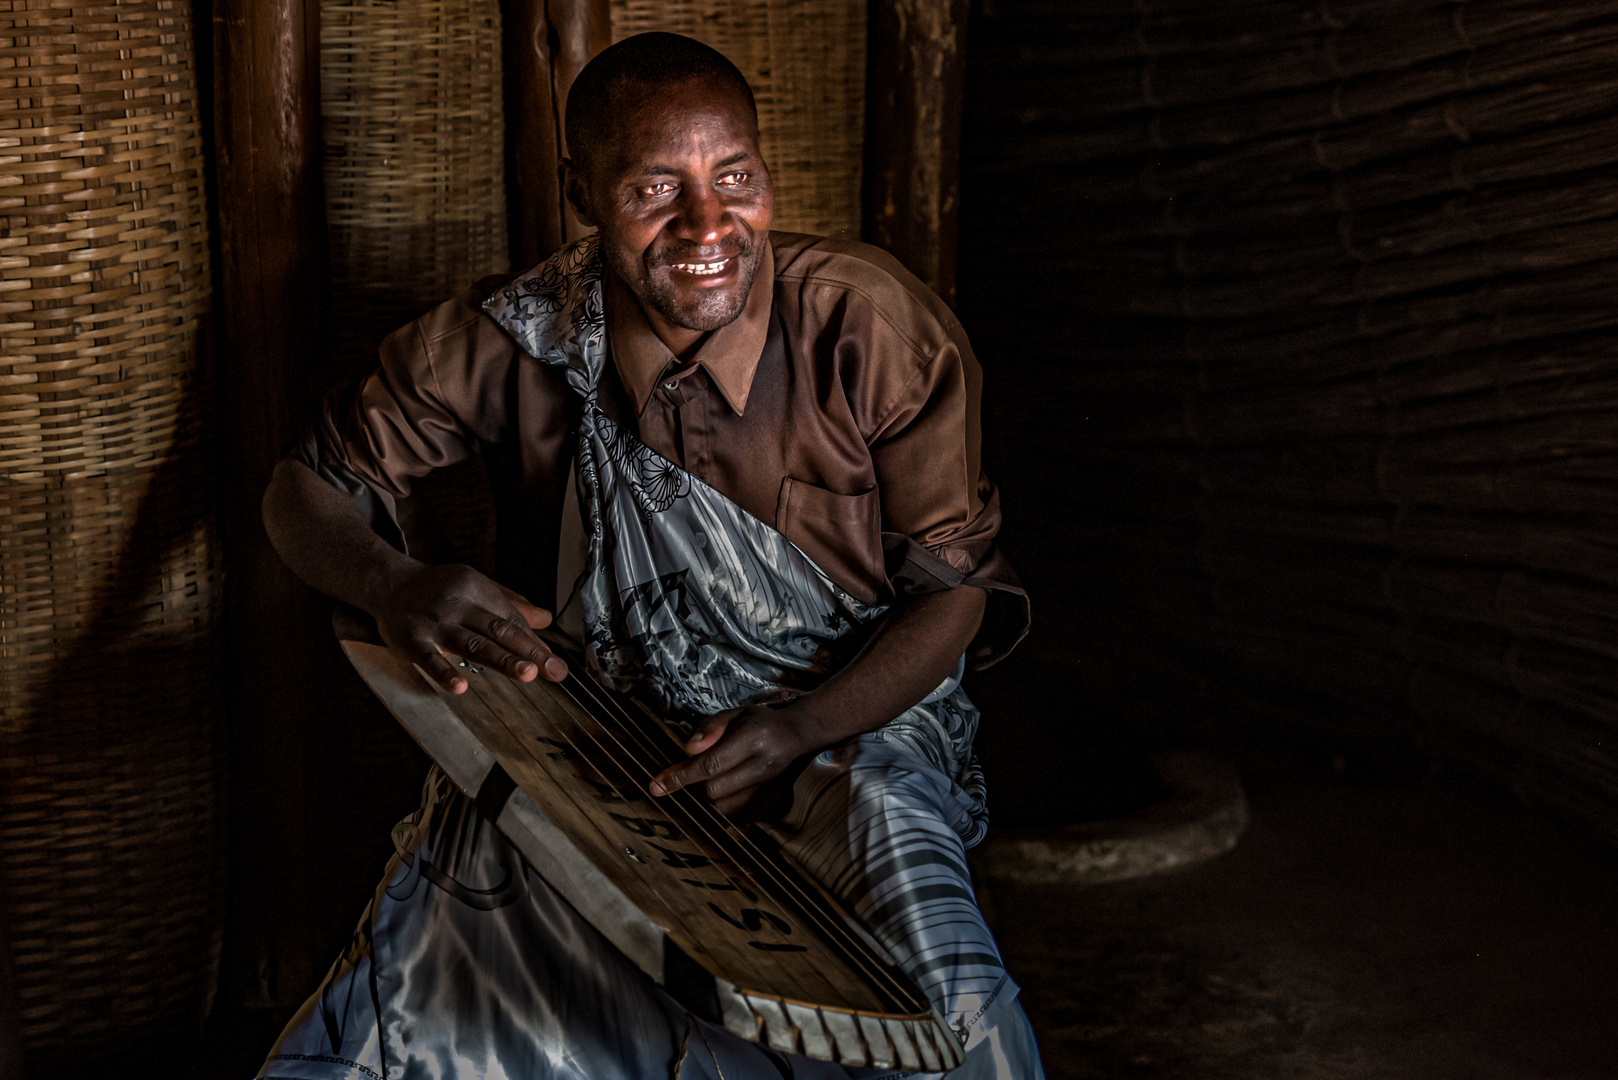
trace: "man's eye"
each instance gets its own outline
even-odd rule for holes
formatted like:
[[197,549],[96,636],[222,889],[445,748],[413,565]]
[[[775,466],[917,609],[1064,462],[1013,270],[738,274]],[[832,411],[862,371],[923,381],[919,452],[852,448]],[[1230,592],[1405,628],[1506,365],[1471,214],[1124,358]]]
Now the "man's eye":
[[731,187],[738,186],[746,182],[750,175],[744,172],[735,172],[721,177],[718,182],[722,185]]
[[641,189],[643,195],[650,197],[659,197],[668,194],[674,190],[674,184],[665,182],[660,182],[648,186]]

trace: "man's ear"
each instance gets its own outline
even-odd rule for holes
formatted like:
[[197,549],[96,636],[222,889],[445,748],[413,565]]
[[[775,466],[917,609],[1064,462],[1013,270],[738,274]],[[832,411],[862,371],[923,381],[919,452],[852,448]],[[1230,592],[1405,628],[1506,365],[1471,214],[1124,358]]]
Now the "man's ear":
[[582,173],[570,158],[562,158],[559,164],[559,181],[566,200],[581,223],[587,227],[596,227],[598,224],[588,206],[588,194]]

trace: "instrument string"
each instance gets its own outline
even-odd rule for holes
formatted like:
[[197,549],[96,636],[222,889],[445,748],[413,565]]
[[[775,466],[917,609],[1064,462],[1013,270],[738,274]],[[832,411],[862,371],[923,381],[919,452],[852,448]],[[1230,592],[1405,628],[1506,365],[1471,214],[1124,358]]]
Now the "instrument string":
[[[500,694],[499,680],[468,680],[469,690],[475,693],[485,712],[521,745],[521,735],[511,729],[498,709],[491,707],[483,692],[483,687]],[[680,916],[678,908],[671,904],[658,887],[655,875],[646,875],[643,883],[684,930],[690,940],[698,942],[702,940]],[[604,843],[608,851],[614,851],[623,846],[616,837],[609,835],[597,822],[591,814],[580,808],[579,815]],[[607,785],[627,807],[631,801],[613,780],[612,776],[602,775]],[[582,748],[578,747],[566,729],[552,721],[552,727],[582,756]],[[559,783],[555,786],[566,797],[577,805],[577,801],[564,785]]]
[[[637,782],[632,765],[644,771],[648,780],[654,773],[636,757],[633,747],[624,744],[606,725],[616,705],[592,693],[589,698],[597,703],[594,710],[566,687],[566,683],[576,681],[571,674],[563,684],[549,684],[556,690],[561,691],[590,723],[581,723],[572,718],[570,724],[560,725],[552,721],[552,726],[587,763],[591,755],[574,739],[575,732],[590,740],[600,754],[625,773],[625,778],[631,783]],[[685,936],[698,951],[707,952],[702,946],[703,936],[694,932],[679,911],[655,885],[656,875],[647,875],[646,881],[649,888],[679,925],[685,929]],[[626,807],[634,802],[648,800],[643,783],[630,795],[626,795],[611,775],[602,774],[606,785]],[[781,979],[790,984],[795,976],[784,965],[782,958],[767,950],[754,961],[775,969]],[[702,828],[700,822],[695,832],[707,839],[710,846],[740,865],[726,846]],[[507,685],[532,701],[535,695],[545,693],[513,682]],[[616,850],[622,845],[597,828],[597,833],[606,839],[609,850]],[[726,874],[725,878],[743,895],[747,895],[744,885]],[[598,731],[618,746],[618,753],[601,741]],[[655,749],[648,746],[642,751],[655,757]],[[825,975],[816,968],[814,973],[825,980]],[[827,989],[834,989],[833,984],[827,980]]]
[[700,1022],[694,1015],[688,1012],[686,1016],[686,1028],[681,1050],[673,1070],[673,1080],[683,1080],[684,1067],[689,1057],[690,1047],[690,1038],[693,1028],[697,1031],[712,1061],[719,1080],[727,1080],[718,1059],[707,1039]]
[[[744,833],[734,829],[707,801],[683,789],[671,794],[670,798],[681,798],[688,814],[694,811],[713,822],[719,833],[716,838],[703,828],[703,834],[722,851],[734,846],[746,849],[751,859],[789,899],[795,901],[810,923],[817,925],[831,943],[841,946],[848,958],[870,978],[883,986],[901,1003],[915,994],[894,976],[889,967],[870,955],[868,945],[846,925],[825,915],[820,897],[808,892],[792,876],[783,874],[771,854],[762,850]],[[603,687],[592,686],[593,680],[579,680],[580,686],[599,707],[606,710],[638,741],[654,760],[658,756],[645,731],[623,705]],[[641,765],[651,777],[656,771]]]
[[[589,693],[590,699],[596,703],[596,709],[592,709],[565,685],[574,679],[570,676],[558,689],[567,695],[584,716],[594,721],[594,725],[576,724],[576,730],[594,743],[600,752],[627,774],[633,771],[607,746],[603,744],[597,734],[597,729],[617,745],[622,756],[632,765],[641,769],[649,780],[656,772],[636,757],[634,748],[626,744],[607,727],[607,719],[617,719],[610,714],[614,711],[621,711],[615,702],[604,700],[597,694]],[[723,843],[722,837],[715,837],[699,821],[683,823],[697,825],[692,830],[707,840],[710,848],[719,852],[733,863],[740,872],[746,860],[738,860],[728,844]],[[776,969],[778,975],[790,984],[794,974],[786,968],[782,959],[766,949],[758,961]],[[726,879],[744,895],[748,895],[743,885],[725,873]],[[608,783],[623,802],[630,802],[608,776]],[[660,901],[677,917],[677,910],[654,888]],[[567,730],[562,734],[575,749],[582,751]],[[643,746],[642,752],[656,757],[655,747]],[[687,936],[691,941],[700,942],[701,938],[692,934],[687,926]],[[636,799],[645,799],[644,791],[636,790]],[[825,975],[816,968],[815,973],[825,980]],[[632,774],[627,777],[633,783],[635,779]],[[723,867],[715,866],[719,870],[723,874]],[[643,736],[644,732],[636,732]],[[829,980],[827,986],[831,988]]]
[[[840,946],[847,957],[900,1003],[915,995],[901,983],[887,966],[876,961],[865,942],[839,921],[825,916],[820,898],[810,894],[789,876],[782,874],[772,858],[740,830],[736,830],[705,800],[683,788],[668,798],[680,798],[686,813],[694,819],[708,819],[709,827],[696,820],[702,834],[722,852],[740,848],[787,899],[792,900],[811,924],[817,926],[829,942]],[[656,761],[656,748],[649,744],[645,730],[612,695],[591,684],[593,680],[570,675],[560,687],[588,713],[610,717],[635,741],[642,742],[642,753],[650,751]],[[577,685],[599,708],[595,713],[570,689],[569,684]],[[657,772],[641,761],[635,760],[649,780]],[[632,749],[614,734],[613,739],[634,759]],[[612,735],[603,722],[602,728]]]

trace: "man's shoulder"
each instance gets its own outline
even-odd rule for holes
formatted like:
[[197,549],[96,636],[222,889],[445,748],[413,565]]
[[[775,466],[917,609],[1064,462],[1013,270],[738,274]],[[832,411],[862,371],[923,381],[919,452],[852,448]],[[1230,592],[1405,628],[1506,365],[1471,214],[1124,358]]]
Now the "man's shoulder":
[[484,300],[512,279],[512,275],[497,275],[481,279],[451,298],[444,300],[391,333],[381,343],[379,355],[382,367],[396,380],[415,383],[434,382],[441,388],[468,382],[491,386],[499,382],[521,353],[513,339],[483,309]]
[[849,301],[869,305],[881,320],[923,352],[931,352],[941,340],[961,333],[955,316],[938,296],[884,249],[841,235],[823,236],[782,232],[771,232],[777,291],[797,292],[802,302],[818,306]]
[[841,234],[826,236],[772,231],[770,238],[774,252],[776,281],[794,283],[811,282],[866,295],[874,302],[900,307],[937,300],[930,290],[885,250]]
[[430,344],[468,332],[481,333],[499,329],[484,309],[484,302],[499,289],[514,279],[517,275],[507,273],[487,276],[478,280],[460,293],[438,304],[401,329],[419,334],[422,340]]

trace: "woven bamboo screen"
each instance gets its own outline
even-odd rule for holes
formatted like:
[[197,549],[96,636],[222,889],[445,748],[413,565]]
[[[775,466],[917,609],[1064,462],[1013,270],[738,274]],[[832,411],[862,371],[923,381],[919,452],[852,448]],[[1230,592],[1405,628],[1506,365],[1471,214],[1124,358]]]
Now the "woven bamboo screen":
[[[333,308],[337,361],[346,374],[362,372],[375,364],[377,345],[385,335],[487,275],[508,271],[500,8],[497,0],[326,0],[321,7],[321,87],[329,234],[333,267]],[[472,468],[426,485],[436,520],[461,558],[482,566],[492,561],[492,517],[486,479]]]
[[191,4],[180,0],[12,4],[0,13],[0,492],[0,881],[7,896],[24,1038],[41,1058],[86,1056],[118,1039],[195,1027],[211,990],[219,940],[216,749],[209,642],[220,595],[204,437],[207,396],[197,350],[209,279]]
[[858,236],[865,99],[865,3],[861,0],[611,0],[611,19],[614,40],[649,31],[677,32],[696,38],[725,54],[748,78],[757,99],[763,152],[776,188],[776,229],[824,234],[846,229]]
[[483,276],[508,270],[505,194],[500,15],[497,0],[325,0],[321,7],[321,86],[326,190],[334,282],[333,301],[340,355],[366,367],[381,337]]
[[1045,530],[1053,589],[1085,607],[1084,636],[1134,639],[1140,664],[1175,655],[1191,666],[1175,675],[1190,694],[1207,677],[1240,708],[1423,745],[1534,798],[1618,828],[1618,172],[1618,2],[1253,0],[1232,3],[996,0],[973,25],[961,290],[969,328],[992,321],[1005,340],[985,342],[1023,394],[999,419],[1001,460],[1047,463],[1051,478],[1023,496],[1031,525]]

